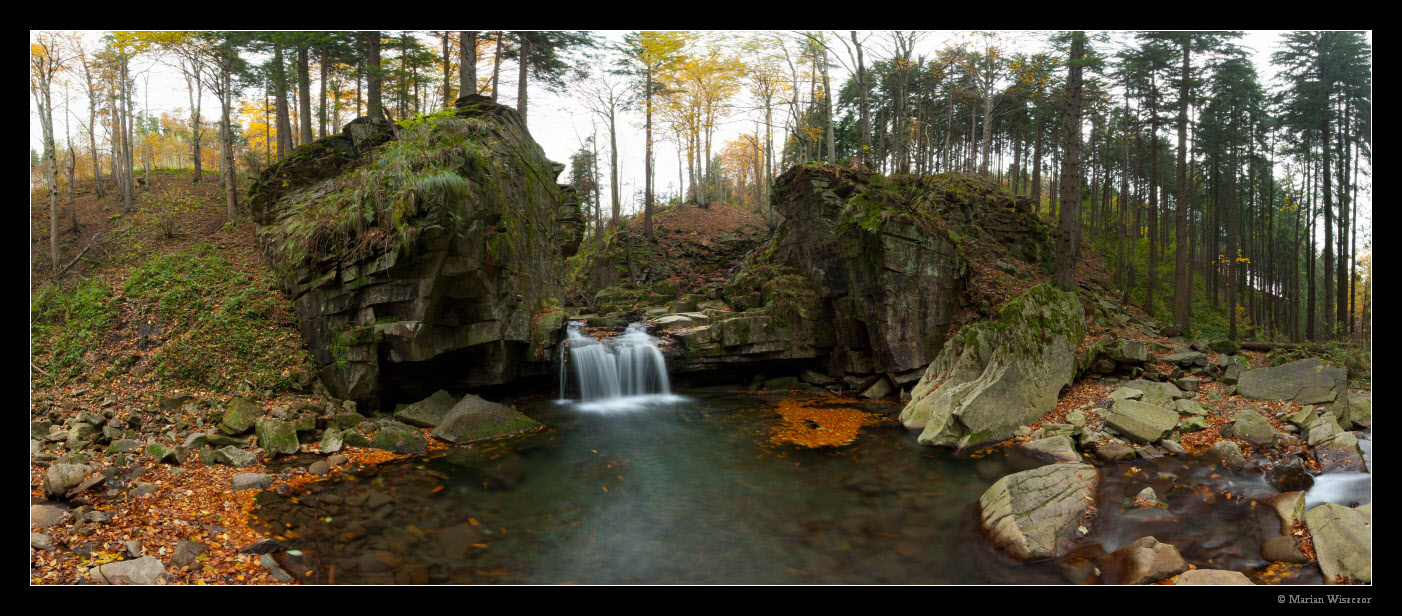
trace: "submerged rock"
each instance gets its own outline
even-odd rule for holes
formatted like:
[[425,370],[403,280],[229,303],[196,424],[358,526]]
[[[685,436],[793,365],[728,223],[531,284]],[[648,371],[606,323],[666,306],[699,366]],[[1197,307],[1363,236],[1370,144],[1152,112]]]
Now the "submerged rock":
[[1002,307],[997,321],[974,324],[955,336],[930,366],[911,394],[911,399],[899,416],[906,428],[923,430],[919,438],[920,444],[970,446],[1008,438],[1018,426],[1034,421],[1056,405],[1058,393],[1073,380],[1076,362],[1075,351],[1085,334],[1082,309],[1076,295],[1058,290],[1049,283],[1036,286]]
[[1058,557],[1066,553],[1076,539],[1084,535],[1083,528],[1100,480],[1097,469],[1089,464],[1070,463],[1050,465],[1007,475],[993,484],[979,500],[981,529],[995,546],[1021,561]]

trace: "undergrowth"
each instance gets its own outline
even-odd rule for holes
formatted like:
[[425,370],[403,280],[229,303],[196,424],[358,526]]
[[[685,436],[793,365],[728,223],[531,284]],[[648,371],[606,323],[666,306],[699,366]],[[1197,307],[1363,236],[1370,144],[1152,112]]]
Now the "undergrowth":
[[97,279],[86,279],[71,288],[56,285],[46,286],[35,293],[31,302],[31,363],[35,370],[31,382],[38,386],[62,384],[81,375],[84,366],[83,355],[94,349],[109,326],[115,312],[110,291],[106,285]]
[[315,364],[301,347],[291,303],[276,290],[254,284],[250,277],[236,270],[207,243],[188,250],[150,259],[137,267],[124,288],[126,297],[139,307],[151,310],[175,332],[152,360],[151,372],[162,380],[202,386],[217,392],[250,386],[256,389],[286,390],[308,381]]

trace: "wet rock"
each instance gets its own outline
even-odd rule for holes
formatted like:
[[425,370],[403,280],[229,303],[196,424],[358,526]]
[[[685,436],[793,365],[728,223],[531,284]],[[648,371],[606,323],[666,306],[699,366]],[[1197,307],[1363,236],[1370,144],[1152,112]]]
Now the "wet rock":
[[1343,471],[1352,471],[1367,472],[1367,468],[1357,439],[1352,432],[1342,432],[1314,446],[1311,452],[1317,464],[1322,472]]
[[1313,485],[1314,481],[1303,461],[1297,457],[1291,457],[1288,462],[1284,462],[1274,465],[1265,475],[1265,481],[1280,492],[1308,491]]
[[338,451],[343,447],[344,443],[342,436],[342,430],[332,427],[328,427],[323,433],[319,446],[321,453],[334,453]]
[[1340,579],[1350,584],[1371,584],[1372,547],[1371,504],[1352,509],[1333,503],[1327,503],[1309,510],[1305,517],[1324,578],[1325,584],[1336,584]]
[[1212,445],[1209,451],[1209,456],[1215,461],[1222,464],[1232,470],[1239,470],[1245,465],[1245,459],[1241,453],[1240,448],[1235,442],[1223,439],[1216,442]]
[[1262,556],[1266,561],[1292,563],[1305,563],[1310,562],[1309,557],[1304,554],[1300,547],[1299,541],[1295,536],[1285,535],[1269,538],[1263,542],[1261,548]]
[[237,552],[241,554],[259,555],[285,551],[290,548],[287,544],[279,540],[270,538],[259,541],[244,547]]
[[1155,537],[1143,537],[1128,545],[1099,559],[1098,563],[1102,573],[1101,580],[1107,584],[1128,585],[1147,584],[1178,575],[1188,570],[1188,565],[1174,545],[1159,542]]
[[1104,444],[1097,448],[1095,454],[1097,458],[1103,461],[1108,462],[1124,461],[1134,459],[1137,455],[1134,449],[1126,445],[1117,443]]
[[979,500],[981,528],[997,548],[1022,561],[1055,557],[1065,553],[1081,534],[1079,530],[1099,484],[1098,470],[1089,464],[1072,463],[1050,465],[1005,476],[993,484]]
[[1350,396],[1349,401],[1350,409],[1349,414],[1351,418],[1353,425],[1363,428],[1371,428],[1371,396]]
[[329,464],[325,461],[320,460],[311,464],[308,468],[308,472],[311,474],[324,477],[329,474],[330,469]]
[[1174,585],[1254,585],[1246,575],[1238,571],[1207,569],[1197,569],[1184,572],[1178,575]]

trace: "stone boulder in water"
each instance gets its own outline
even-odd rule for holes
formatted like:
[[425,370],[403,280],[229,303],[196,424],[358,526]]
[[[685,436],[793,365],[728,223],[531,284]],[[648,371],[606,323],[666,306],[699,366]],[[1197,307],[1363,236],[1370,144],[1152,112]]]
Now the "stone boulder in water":
[[970,325],[952,339],[920,379],[899,418],[908,429],[922,429],[920,444],[970,446],[1006,439],[1020,426],[1033,422],[1055,406],[1061,388],[1070,385],[1075,375],[1076,350],[1086,332],[1082,310],[1076,295],[1058,290],[1049,283],[1036,286],[1003,306],[998,320]]
[[525,374],[550,374],[550,355],[563,332],[535,332],[532,327],[560,320],[534,319],[562,305],[564,261],[577,247],[583,230],[576,196],[554,181],[564,166],[547,160],[516,112],[477,95],[459,99],[459,108],[401,122],[396,129],[381,120],[357,119],[339,134],[297,148],[287,158],[262,173],[249,192],[258,243],[294,302],[308,347],[321,367],[322,380],[334,396],[356,400],[363,408],[378,409],[382,399],[418,399],[442,387],[468,388],[505,383]]
[[1076,539],[1085,534],[1084,530],[1099,482],[1099,474],[1094,466],[1082,462],[1050,465],[1008,475],[995,482],[979,500],[980,527],[996,547],[1021,561],[1051,558],[1065,554]]
[[510,407],[501,404],[490,402],[472,394],[468,394],[456,403],[432,432],[432,437],[458,444],[498,438],[530,431],[542,427],[539,423]]

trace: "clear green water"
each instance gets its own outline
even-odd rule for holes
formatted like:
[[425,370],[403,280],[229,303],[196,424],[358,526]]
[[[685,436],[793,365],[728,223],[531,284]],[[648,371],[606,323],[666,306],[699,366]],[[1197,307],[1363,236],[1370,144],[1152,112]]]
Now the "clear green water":
[[[369,584],[1060,584],[1094,581],[1090,573],[1094,559],[1146,535],[1171,543],[1195,566],[1254,572],[1269,564],[1260,558],[1261,541],[1279,532],[1272,513],[1252,500],[1275,493],[1256,470],[1233,471],[1183,455],[1103,467],[1095,522],[1079,547],[1057,561],[1018,563],[992,549],[976,528],[977,500],[997,478],[1038,464],[1001,449],[982,459],[957,458],[944,448],[922,448],[895,420],[864,428],[853,444],[816,450],[769,443],[781,419],[772,409],[779,396],[692,394],[680,400],[625,410],[593,410],[545,399],[516,401],[518,409],[550,427],[545,431],[342,473],[297,493],[262,492],[253,524],[283,537],[302,555],[294,560],[312,570],[302,583]],[[1165,509],[1134,507],[1133,496],[1151,486],[1169,506]],[[1316,565],[1297,566],[1281,583],[1320,583]],[[1370,486],[1364,485],[1337,498],[1367,502]],[[866,410],[893,414],[899,407],[871,403]]]
[[[975,502],[997,476],[997,462],[956,459],[945,450],[920,447],[896,421],[865,428],[854,443],[837,449],[811,450],[768,442],[781,420],[771,407],[775,397],[732,394],[700,394],[631,410],[589,411],[551,400],[521,401],[517,408],[548,426],[550,430],[366,470],[322,483],[318,493],[297,495],[300,505],[269,491],[260,501],[259,517],[279,527],[291,523],[306,560],[336,565],[334,583],[387,583],[409,565],[424,565],[429,583],[592,584],[880,584],[1067,583],[1051,566],[1018,565],[989,549],[975,528]],[[899,407],[872,405],[870,409],[888,413]]]

